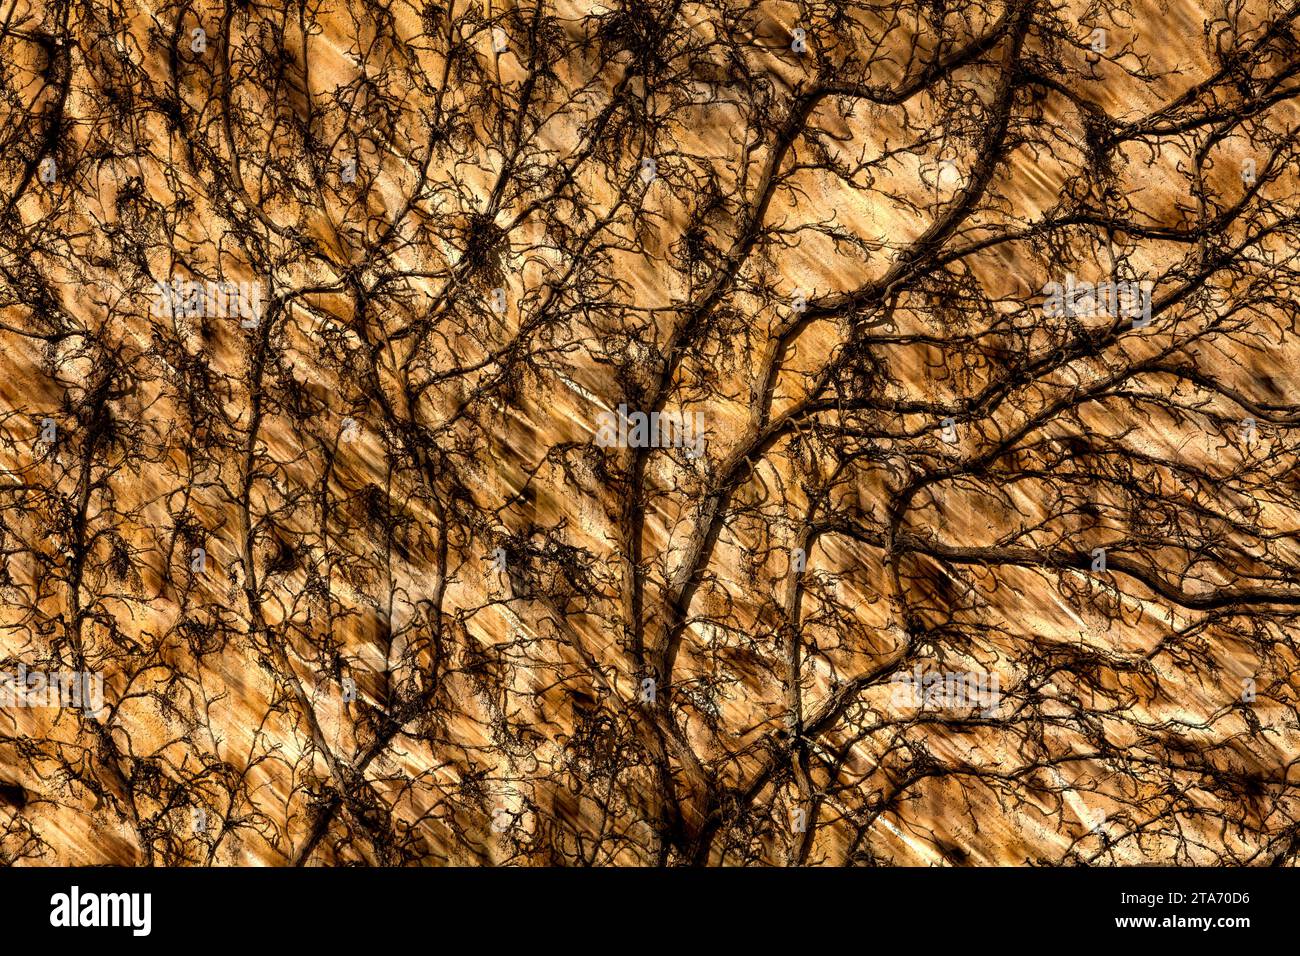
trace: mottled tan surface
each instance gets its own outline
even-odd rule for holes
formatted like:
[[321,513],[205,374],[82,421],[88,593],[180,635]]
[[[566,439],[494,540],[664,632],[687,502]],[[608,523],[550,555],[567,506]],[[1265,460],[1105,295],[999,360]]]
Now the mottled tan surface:
[[[109,713],[11,709],[0,713],[1,859],[27,863],[974,863],[1289,861],[1298,810],[1289,766],[1299,753],[1291,611],[1253,591],[1226,614],[1194,606],[1201,596],[1246,588],[1298,595],[1294,454],[1296,186],[1296,40],[1277,40],[1245,86],[1218,77],[1210,6],[1141,4],[1113,14],[1037,4],[1030,30],[898,105],[820,94],[792,139],[780,141],[786,118],[823,83],[902,88],[935,50],[935,30],[909,7],[861,7],[835,25],[787,4],[661,8],[669,83],[649,98],[606,8],[564,2],[530,35],[533,8],[394,4],[390,20],[340,2],[293,8],[127,5],[119,17],[20,1],[5,10],[0,331],[3,599],[0,654],[34,667],[102,670]],[[1055,214],[1065,195],[1167,230],[1203,221],[1187,175],[1211,113],[1240,114],[1245,102],[1258,113],[1211,151],[1200,185],[1229,209],[1243,193],[1241,162],[1256,157],[1263,183],[1246,211],[1195,243],[1071,226],[1047,244],[1005,240],[956,259],[945,290],[904,285],[888,310],[845,307],[845,297],[880,282],[1000,155],[943,249],[955,250]],[[939,440],[942,414],[1102,317],[1063,331],[1042,320],[1038,291],[1048,279],[1104,277],[1123,250],[1129,274],[1157,280],[1154,329],[1124,329],[1092,354],[1044,364],[962,420],[955,445]],[[641,532],[627,503],[632,452],[595,446],[596,415],[655,383],[651,349],[694,343],[668,378],[659,408],[704,412],[709,445],[701,461],[659,451],[646,458]],[[1005,695],[994,719],[915,720],[892,705],[891,676],[915,666],[997,672]],[[194,276],[269,283],[264,324],[151,316],[153,281]],[[1198,122],[1119,144],[1100,176],[1070,93],[1121,124]],[[637,704],[640,681],[670,642],[671,609],[704,546],[669,682],[660,671],[656,710]],[[1024,425],[1026,433],[969,474],[921,489],[891,532],[889,502],[911,478],[977,459]],[[1045,415],[1044,409],[1153,356],[1200,373],[1200,382],[1145,370],[1111,394]],[[1216,272],[1186,300],[1182,270],[1269,225],[1240,273]],[[1016,94],[1006,135],[988,142],[1011,56],[1062,83]],[[1020,6],[947,12],[945,52],[1018,18]],[[471,218],[488,210],[509,241],[471,266],[463,254]],[[36,167],[52,115],[62,117],[58,183],[41,184]],[[1088,33],[1106,25],[1110,57],[1088,74]],[[1126,490],[1085,478],[1123,461],[1136,477]],[[736,477],[713,539],[702,533],[727,474]],[[637,616],[630,542],[640,533],[644,600]],[[1239,16],[1240,35],[1282,8],[1251,2]],[[541,37],[555,56],[546,81],[529,78]],[[1035,567],[1030,555],[1086,556],[1082,567]],[[1090,574],[1086,555],[1110,548],[1110,576]],[[803,21],[813,53],[792,54],[789,31]],[[797,587],[788,549],[802,545],[809,564]],[[45,416],[59,424],[56,449],[36,441]],[[358,183],[341,183],[337,163],[358,156]],[[706,250],[692,267],[681,258],[686,234]],[[202,55],[185,38],[200,23],[211,35]],[[876,407],[854,418],[843,406],[864,393]],[[1239,420],[1258,419],[1258,444],[1243,444]],[[804,728],[804,746],[789,747],[787,714]],[[640,182],[642,157],[655,156],[659,179]],[[857,369],[821,394],[819,374]],[[871,360],[844,358],[851,342],[868,343]],[[789,230],[748,241],[756,222]],[[941,156],[959,175],[934,181]],[[1181,413],[1141,400],[1173,396]],[[1246,326],[1221,324],[1235,303]],[[790,828],[802,807],[811,837]],[[1245,677],[1259,698],[1239,707]]]

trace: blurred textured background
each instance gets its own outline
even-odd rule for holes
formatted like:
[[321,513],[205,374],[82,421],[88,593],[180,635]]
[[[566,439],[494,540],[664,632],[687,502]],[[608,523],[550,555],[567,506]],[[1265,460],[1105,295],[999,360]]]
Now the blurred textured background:
[[[0,669],[102,674],[105,708],[0,708],[0,860],[26,864],[949,864],[1290,863],[1300,842],[1295,617],[1300,598],[1296,375],[1300,216],[1297,5],[1293,3],[810,2],[780,3],[35,2],[0,0]],[[597,440],[602,415],[623,407],[702,422],[702,446],[629,447]],[[1069,281],[1150,284],[1150,325],[1099,306],[1053,314],[1044,287]],[[263,307],[253,321],[213,302],[160,309],[159,282],[258,287]],[[998,678],[993,701],[909,698],[904,675]]]

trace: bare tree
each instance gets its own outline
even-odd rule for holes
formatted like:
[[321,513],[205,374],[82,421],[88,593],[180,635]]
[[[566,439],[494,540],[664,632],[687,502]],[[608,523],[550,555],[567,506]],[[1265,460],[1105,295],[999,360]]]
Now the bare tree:
[[1294,626],[1300,595],[1293,358],[1300,296],[1300,53],[1296,3],[1050,4],[1041,0],[786,3],[214,2],[14,1],[0,6],[0,324],[5,388],[0,430],[1,669],[103,675],[104,707],[0,707],[0,859],[153,864],[1115,864],[1136,862],[1290,864],[1300,844]]

